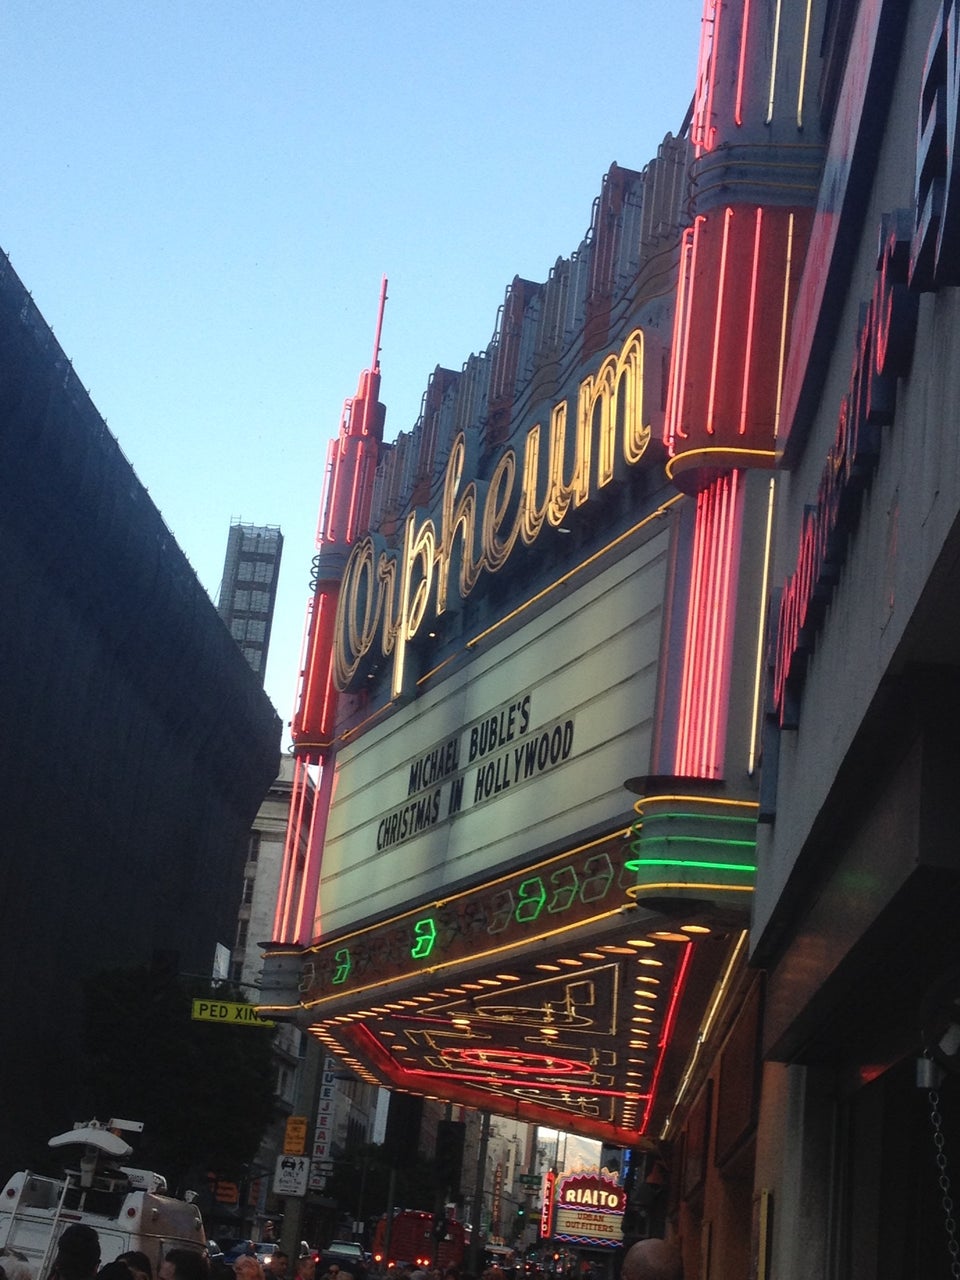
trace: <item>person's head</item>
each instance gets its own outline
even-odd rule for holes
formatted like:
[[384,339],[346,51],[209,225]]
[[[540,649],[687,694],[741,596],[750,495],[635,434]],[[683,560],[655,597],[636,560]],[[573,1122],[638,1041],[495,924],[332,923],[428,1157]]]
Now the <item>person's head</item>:
[[138,1250],[132,1250],[120,1254],[117,1260],[125,1263],[133,1274],[134,1280],[153,1280],[153,1270],[150,1260],[146,1254]]
[[238,1280],[264,1280],[264,1268],[256,1256],[245,1253],[235,1260],[233,1266],[234,1273]]
[[287,1276],[289,1268],[289,1256],[285,1251],[278,1249],[273,1252],[270,1258],[269,1275],[278,1277],[278,1280],[284,1280]]
[[92,1227],[82,1223],[73,1223],[66,1228],[59,1238],[54,1268],[62,1280],[88,1280],[97,1273],[101,1254],[98,1234]]
[[160,1265],[157,1272],[157,1280],[209,1280],[209,1265],[207,1257],[196,1249],[175,1248],[168,1251]]
[[134,1280],[132,1269],[126,1262],[118,1258],[101,1266],[97,1276],[97,1280]]
[[3,1274],[4,1280],[33,1280],[33,1271],[26,1255],[14,1249],[4,1248],[0,1250],[0,1270]]
[[340,1273],[340,1266],[335,1262],[331,1262],[327,1270],[327,1276],[332,1280],[336,1280]]
[[316,1269],[316,1261],[311,1251],[301,1255],[297,1263],[297,1269],[296,1273],[299,1280],[314,1280]]
[[682,1261],[679,1249],[676,1244],[659,1238],[652,1237],[635,1243],[624,1255],[621,1271],[621,1280],[682,1280]]

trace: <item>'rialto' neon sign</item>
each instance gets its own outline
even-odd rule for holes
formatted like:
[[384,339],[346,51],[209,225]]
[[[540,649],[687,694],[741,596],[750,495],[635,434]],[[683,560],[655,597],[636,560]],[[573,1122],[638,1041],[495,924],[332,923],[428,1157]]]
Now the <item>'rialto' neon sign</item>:
[[446,612],[452,576],[457,578],[460,598],[467,599],[483,572],[498,573],[519,542],[532,546],[545,525],[559,528],[569,511],[579,507],[615,478],[619,459],[629,468],[642,461],[653,434],[643,415],[643,331],[637,328],[628,337],[618,355],[607,356],[599,370],[579,383],[574,433],[568,435],[566,399],[553,406],[544,459],[539,422],[526,433],[522,464],[514,447],[503,450],[487,483],[471,480],[463,484],[467,444],[462,432],[455,438],[445,473],[439,531],[432,517],[419,521],[417,511],[406,516],[399,553],[390,552],[381,537],[369,534],[355,545],[345,569],[335,625],[334,662],[335,681],[340,690],[356,688],[378,655],[393,658],[392,698],[401,695],[407,646],[419,632],[432,600],[437,617]]

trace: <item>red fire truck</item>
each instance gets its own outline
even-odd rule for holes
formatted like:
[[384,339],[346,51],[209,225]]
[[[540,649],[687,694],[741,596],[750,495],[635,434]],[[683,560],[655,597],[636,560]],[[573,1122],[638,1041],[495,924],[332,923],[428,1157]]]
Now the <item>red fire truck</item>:
[[443,1222],[444,1238],[438,1239],[439,1227],[435,1227],[434,1215],[429,1211],[399,1210],[389,1221],[389,1244],[388,1239],[388,1219],[386,1215],[379,1220],[374,1235],[372,1255],[375,1268],[386,1269],[408,1264],[417,1267],[435,1267],[442,1270],[449,1266],[462,1267],[465,1254],[465,1235],[464,1224],[449,1217]]

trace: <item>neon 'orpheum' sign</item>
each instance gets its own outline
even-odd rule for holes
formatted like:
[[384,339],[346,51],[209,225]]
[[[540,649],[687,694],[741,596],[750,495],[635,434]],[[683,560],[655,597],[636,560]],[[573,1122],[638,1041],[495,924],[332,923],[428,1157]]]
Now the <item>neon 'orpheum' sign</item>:
[[568,513],[584,504],[611,483],[622,466],[632,468],[645,458],[653,433],[643,414],[644,332],[638,328],[629,335],[619,353],[607,357],[596,373],[579,382],[574,429],[568,428],[568,401],[553,405],[545,441],[541,423],[528,430],[521,451],[508,446],[501,454],[488,481],[464,480],[467,441],[461,432],[454,441],[445,473],[439,524],[413,510],[404,521],[399,551],[390,551],[381,536],[369,534],[354,546],[343,577],[335,626],[334,677],[339,690],[356,688],[379,657],[393,657],[392,698],[403,693],[405,656],[431,610],[439,618],[451,604],[454,580],[460,599],[467,599],[483,573],[495,574],[503,568],[517,545],[532,546],[545,527],[559,528]]

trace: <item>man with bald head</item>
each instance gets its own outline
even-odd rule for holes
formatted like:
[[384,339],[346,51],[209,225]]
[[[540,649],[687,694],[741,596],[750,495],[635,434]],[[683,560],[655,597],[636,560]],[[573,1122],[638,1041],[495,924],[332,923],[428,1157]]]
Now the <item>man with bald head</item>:
[[659,1238],[652,1237],[633,1244],[624,1256],[621,1271],[621,1280],[682,1280],[682,1263],[680,1251],[676,1244]]

